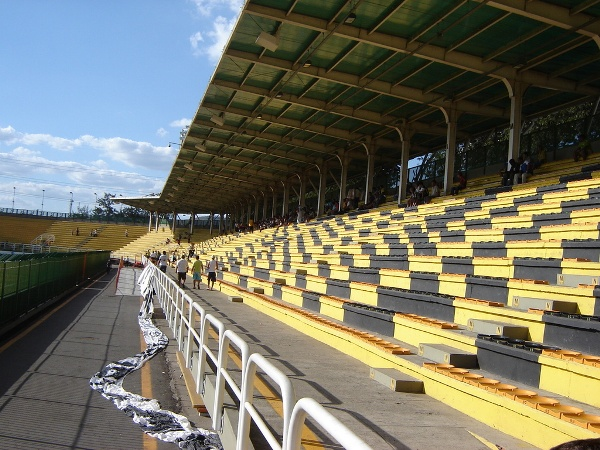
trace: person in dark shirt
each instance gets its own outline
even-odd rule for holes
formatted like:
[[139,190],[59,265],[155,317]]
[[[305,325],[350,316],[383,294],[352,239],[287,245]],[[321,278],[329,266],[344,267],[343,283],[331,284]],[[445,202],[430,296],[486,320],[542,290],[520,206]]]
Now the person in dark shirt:
[[517,163],[514,159],[511,158],[508,162],[507,167],[503,174],[502,182],[502,186],[508,186],[512,185],[514,178],[515,174],[517,173],[519,169]]
[[589,140],[586,134],[582,134],[579,140],[579,144],[575,147],[574,152],[574,161],[577,162],[580,158],[586,160],[588,156],[591,151],[591,145]]
[[466,177],[464,173],[459,171],[456,176],[456,181],[457,179],[458,184],[452,187],[451,191],[451,195],[458,195],[458,193],[462,190],[466,188],[467,181]]

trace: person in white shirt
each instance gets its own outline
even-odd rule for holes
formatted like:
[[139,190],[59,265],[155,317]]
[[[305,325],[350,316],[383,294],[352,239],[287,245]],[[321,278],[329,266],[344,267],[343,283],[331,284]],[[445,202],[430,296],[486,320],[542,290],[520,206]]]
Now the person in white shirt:
[[177,261],[176,268],[178,279],[178,283],[181,288],[185,288],[185,284],[186,276],[188,269],[188,262],[185,255],[183,255],[180,257],[182,258]]
[[214,284],[216,280],[216,272],[218,268],[218,264],[216,260],[214,254],[211,259],[207,264],[208,280],[207,284],[208,284],[210,290],[213,290]]
[[159,256],[158,261],[158,265],[160,270],[164,273],[166,273],[166,271],[168,263],[168,256],[166,255],[166,251],[162,251],[164,252]]

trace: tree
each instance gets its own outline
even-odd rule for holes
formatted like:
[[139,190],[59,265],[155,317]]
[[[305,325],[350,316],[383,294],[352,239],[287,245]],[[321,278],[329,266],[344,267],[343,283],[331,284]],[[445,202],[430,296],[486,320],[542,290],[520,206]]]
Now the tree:
[[139,221],[141,222],[148,221],[149,217],[148,211],[130,206],[122,207],[121,213],[120,213],[123,218],[128,219],[135,223]]
[[94,211],[94,213],[102,218],[109,219],[113,217],[116,213],[114,206],[114,200],[115,194],[105,193],[102,197],[98,198],[97,205]]
[[74,218],[83,219],[89,219],[91,212],[88,206],[84,205],[85,206],[78,206],[76,211],[73,215]]

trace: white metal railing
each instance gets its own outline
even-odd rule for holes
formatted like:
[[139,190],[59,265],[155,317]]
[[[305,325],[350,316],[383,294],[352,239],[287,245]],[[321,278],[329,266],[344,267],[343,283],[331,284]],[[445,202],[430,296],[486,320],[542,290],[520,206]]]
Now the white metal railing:
[[[151,271],[155,281],[156,297],[164,311],[166,319],[178,343],[178,349],[183,352],[187,368],[191,369],[195,379],[195,392],[205,394],[203,385],[209,368],[208,360],[215,369],[216,384],[211,415],[213,428],[220,432],[223,414],[225,386],[236,396],[239,406],[236,450],[245,450],[250,447],[250,425],[252,420],[271,447],[277,450],[300,450],[302,431],[307,416],[311,417],[317,426],[323,429],[344,448],[355,450],[371,450],[369,446],[312,398],[304,398],[296,401],[294,391],[290,379],[263,356],[258,353],[250,353],[248,344],[237,334],[216,317],[208,313],[169,277],[149,263],[145,270]],[[266,374],[280,389],[280,398],[283,408],[283,426],[281,432],[281,444],[271,430],[275,429],[272,423],[267,423],[254,405],[254,392],[258,369]],[[232,350],[240,356],[241,376],[241,387],[236,382],[228,369],[229,355]],[[216,339],[218,346],[217,354],[211,349],[208,343],[209,338]],[[196,367],[192,367],[192,358],[194,351],[198,352]],[[212,330],[216,337],[210,335]]]
[[233,379],[227,368],[227,364],[229,356],[229,350],[232,344],[237,347],[237,351],[241,356],[241,367],[245,369],[250,355],[250,351],[247,343],[231,330],[226,330],[220,343],[219,350],[219,370],[217,375],[217,379],[215,399],[215,406],[213,416],[213,428],[218,429],[222,416],[223,411],[221,406],[224,400],[225,385],[227,384],[237,399],[240,405],[242,401],[242,393],[240,388]]
[[[240,410],[238,426],[237,445],[236,450],[243,450],[248,448],[250,443],[250,428],[251,418],[255,423],[271,447],[273,449],[280,450],[285,447],[288,439],[288,430],[295,397],[292,385],[290,379],[261,355],[257,353],[253,353],[250,357],[246,366],[243,378],[242,389],[242,402],[240,405]],[[279,387],[281,391],[281,398],[283,406],[283,427],[282,434],[284,442],[280,445],[277,439],[270,430],[268,425],[263,419],[254,406],[253,402],[254,398],[253,394],[257,373],[257,368],[263,370]]]
[[369,450],[371,449],[363,440],[359,438],[321,405],[313,399],[305,397],[297,401],[291,414],[287,444],[283,450],[300,450],[302,428],[305,422],[306,417],[310,416],[332,436],[341,445],[346,449],[361,450]]

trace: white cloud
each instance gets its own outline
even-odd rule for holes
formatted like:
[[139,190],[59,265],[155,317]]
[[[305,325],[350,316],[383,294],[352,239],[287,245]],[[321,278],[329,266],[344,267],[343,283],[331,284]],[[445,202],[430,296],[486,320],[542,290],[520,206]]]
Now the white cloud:
[[34,151],[30,149],[23,147],[18,147],[14,149],[13,148],[12,154],[20,158],[25,158],[27,159],[35,157],[41,154],[39,153],[41,152]]
[[79,203],[86,205],[94,204],[95,199],[94,192],[101,196],[106,192],[129,197],[142,196],[152,192],[160,192],[164,184],[164,180],[150,177],[131,172],[111,169],[109,160],[99,159],[84,163],[75,161],[60,161],[48,159],[36,151],[23,147],[18,147],[9,152],[0,153],[0,207],[11,207],[15,197],[15,209],[41,209],[42,199],[44,203],[44,211],[67,212],[70,206],[71,191],[74,199],[73,211]]
[[[223,50],[230,36],[234,26],[243,8],[245,0],[190,0],[195,7],[196,13],[202,17],[201,21],[203,26],[201,30],[193,34],[189,39],[192,50],[193,56],[208,56],[211,61],[217,62],[221,56]],[[205,19],[212,18],[212,21]],[[206,29],[207,25],[211,29]]]
[[90,147],[99,150],[103,156],[111,160],[124,164],[129,167],[136,168],[144,168],[154,170],[164,170],[171,165],[176,155],[176,150],[167,146],[153,146],[151,143],[134,141],[129,139],[121,138],[98,138],[91,136],[81,136],[81,141]]
[[192,49],[192,52],[194,56],[198,56],[203,54],[202,49],[200,43],[203,42],[203,37],[201,32],[197,32],[189,38]]
[[203,16],[210,16],[214,10],[221,10],[226,8],[235,13],[239,13],[244,3],[244,0],[190,0],[195,6],[198,13]]
[[186,118],[182,118],[171,122],[169,125],[172,127],[181,129],[186,127],[190,125],[191,123],[191,119]]
[[[219,60],[226,45],[236,22],[237,18],[228,18],[221,16],[217,16],[214,21],[212,30],[206,31],[203,35],[199,32],[189,38],[192,45],[193,54],[196,56],[208,56],[211,61],[216,62]],[[200,43],[204,43],[205,37],[208,42],[206,46],[201,46]]]
[[158,129],[156,133],[158,135],[156,136],[163,137],[165,136],[169,133],[162,127]]
[[45,145],[49,146],[54,149],[58,150],[69,151],[79,146],[78,140],[74,140],[57,137],[46,134],[23,134],[19,141],[25,145]]
[[2,128],[0,126],[0,141],[2,141],[8,144],[10,144],[14,142],[18,139],[18,134],[15,129],[11,126],[6,126],[8,127]]
[[[14,150],[18,152],[32,152],[32,150],[22,147],[33,146],[47,151],[48,148],[62,150],[78,150],[78,159],[84,160],[86,156],[86,150],[96,150],[108,160],[124,164],[131,168],[145,169],[163,171],[171,165],[176,155],[176,150],[167,146],[155,146],[147,142],[134,141],[129,139],[117,137],[113,138],[99,138],[89,135],[85,135],[75,139],[68,139],[45,134],[31,134],[19,132],[10,126],[0,129],[0,142],[9,145],[21,145]],[[181,119],[182,121],[187,120],[189,124],[189,119]]]
[[0,128],[0,142],[3,142],[8,145],[20,144],[25,145],[45,145],[57,150],[70,151],[78,145],[77,141],[53,136],[46,134],[30,134],[19,132],[11,126],[8,126],[4,128]]

